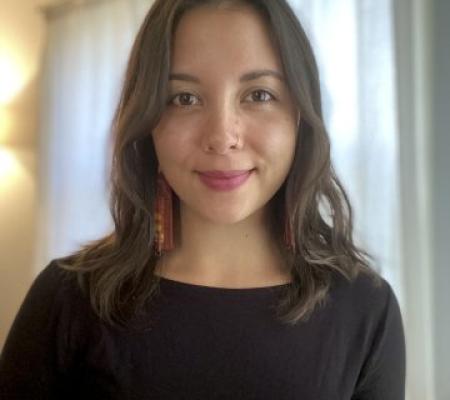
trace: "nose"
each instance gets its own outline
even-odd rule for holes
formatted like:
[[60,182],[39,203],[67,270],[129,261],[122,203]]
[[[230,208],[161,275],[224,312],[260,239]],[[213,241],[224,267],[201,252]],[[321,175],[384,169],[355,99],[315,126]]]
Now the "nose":
[[243,142],[240,131],[241,129],[239,116],[232,106],[223,105],[212,110],[209,114],[205,123],[202,138],[202,148],[208,153],[225,154],[230,151],[236,150],[242,148]]

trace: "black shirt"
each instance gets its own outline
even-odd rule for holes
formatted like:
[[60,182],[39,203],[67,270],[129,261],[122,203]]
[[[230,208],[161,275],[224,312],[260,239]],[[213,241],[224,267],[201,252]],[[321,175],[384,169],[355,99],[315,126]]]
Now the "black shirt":
[[405,380],[405,340],[399,305],[390,285],[383,278],[381,286],[375,286],[367,275],[361,275],[351,283],[336,273],[327,304],[316,309],[308,321],[290,327],[277,322],[270,307],[286,285],[258,288],[234,289],[202,286],[161,278],[161,294],[152,309],[152,328],[144,330],[114,328],[102,322],[93,312],[73,276],[59,268],[56,262],[52,262],[36,278],[17,315],[5,344],[0,361],[0,399],[183,399],[366,400],[403,400]]

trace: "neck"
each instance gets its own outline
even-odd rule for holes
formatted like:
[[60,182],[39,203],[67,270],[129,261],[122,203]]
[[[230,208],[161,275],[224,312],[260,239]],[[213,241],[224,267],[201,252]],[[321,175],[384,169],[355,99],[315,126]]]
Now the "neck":
[[162,257],[155,272],[160,275],[168,278],[206,285],[219,286],[245,287],[252,286],[269,286],[290,281],[290,276],[281,258],[278,247],[269,230],[268,214],[266,209],[261,210],[244,220],[234,224],[218,224],[201,218],[187,210],[180,208],[180,242],[174,250]]

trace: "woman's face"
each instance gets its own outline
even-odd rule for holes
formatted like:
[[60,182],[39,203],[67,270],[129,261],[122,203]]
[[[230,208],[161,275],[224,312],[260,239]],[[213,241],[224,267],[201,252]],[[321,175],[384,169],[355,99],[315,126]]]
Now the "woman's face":
[[[190,11],[182,17],[174,35],[171,63],[168,104],[153,134],[154,145],[162,173],[179,198],[182,212],[189,212],[212,222],[227,224],[239,222],[263,210],[285,180],[293,160],[299,116],[295,108],[283,75],[281,63],[276,50],[271,42],[267,25],[257,12],[245,7],[223,9],[202,7]],[[207,171],[251,171],[244,182],[234,187],[235,181],[243,181],[245,176],[234,180],[224,179],[207,182],[201,173]]]

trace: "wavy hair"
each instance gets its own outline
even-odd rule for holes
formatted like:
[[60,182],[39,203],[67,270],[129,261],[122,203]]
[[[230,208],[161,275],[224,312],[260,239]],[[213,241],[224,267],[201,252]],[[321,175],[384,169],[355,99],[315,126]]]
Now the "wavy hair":
[[[379,276],[370,266],[368,253],[356,246],[352,236],[352,209],[347,196],[332,167],[330,156],[330,142],[323,120],[318,69],[310,43],[299,21],[285,0],[156,0],[147,15],[136,37],[129,59],[119,103],[112,124],[113,151],[110,181],[111,187],[110,207],[115,229],[107,236],[87,244],[76,252],[60,260],[62,267],[76,272],[81,287],[89,297],[93,309],[101,319],[112,324],[125,325],[159,293],[159,278],[154,272],[158,260],[153,251],[155,231],[154,208],[158,163],[150,133],[157,124],[166,105],[173,35],[180,19],[187,11],[200,6],[214,6],[243,5],[253,7],[267,22],[280,55],[287,83],[297,107],[302,113],[293,163],[286,180],[273,199],[271,227],[279,240],[279,246],[292,275],[292,282],[287,286],[276,307],[276,316],[283,323],[292,324],[307,320],[315,308],[325,302],[335,273],[340,274],[351,281],[361,272],[372,276],[379,281]],[[296,246],[295,252],[288,252],[283,243],[284,217],[290,221]]]

